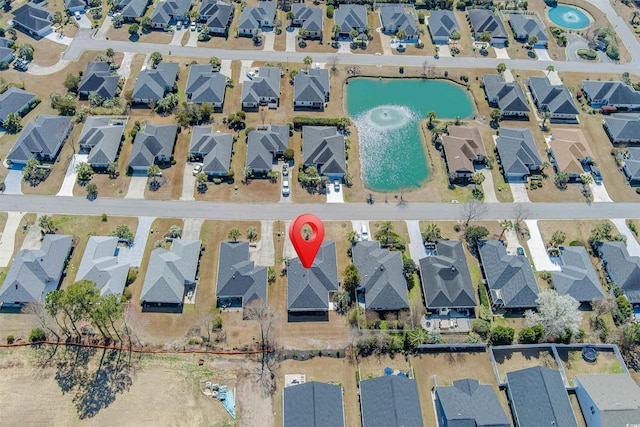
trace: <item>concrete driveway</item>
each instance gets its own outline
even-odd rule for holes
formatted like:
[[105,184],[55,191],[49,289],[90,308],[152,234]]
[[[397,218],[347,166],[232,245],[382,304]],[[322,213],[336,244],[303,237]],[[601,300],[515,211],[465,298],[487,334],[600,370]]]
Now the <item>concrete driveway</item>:
[[59,191],[55,196],[62,196],[73,197],[73,189],[77,178],[76,167],[80,162],[86,162],[88,158],[88,154],[77,154],[73,155],[68,167],[61,187]]
[[12,166],[8,171],[7,175],[4,182],[5,186],[4,194],[19,195],[23,194],[21,190],[21,184],[23,176],[22,172],[22,168],[17,168],[16,166]]
[[[354,230],[360,237],[361,239],[361,235],[362,227],[365,226],[369,232],[371,234],[371,230],[369,225],[369,221],[365,220],[351,220],[353,232]],[[372,238],[371,235],[369,235],[369,240],[373,239]]]
[[562,80],[561,80],[557,71],[549,71],[545,70],[544,72],[547,77],[552,85],[563,85]]
[[298,28],[294,28],[292,31],[286,30],[286,52],[295,52],[296,50],[296,43],[299,30]]
[[506,69],[503,74],[503,75],[505,82],[509,83],[510,82],[514,82],[514,80],[515,80],[512,72],[510,69]]
[[64,35],[54,31],[50,33],[44,37],[46,39],[62,45],[68,46],[72,43],[73,39],[73,38],[65,36]]
[[170,41],[169,45],[176,46],[181,46],[182,44],[182,39],[184,34],[189,31],[188,27],[189,26],[185,27],[184,26],[179,30],[174,29],[173,32],[172,40]]
[[24,215],[20,212],[8,212],[4,228],[0,237],[0,269],[8,266],[13,256],[15,241],[15,235]]
[[410,221],[405,221],[407,225],[408,232],[409,238],[409,247],[410,255],[414,262],[419,265],[419,260],[427,256],[423,241],[419,224],[419,221],[415,220]]
[[273,31],[263,32],[264,38],[264,46],[263,50],[266,52],[273,52],[274,50],[275,36],[275,32]]
[[231,60],[221,60],[220,69],[220,73],[229,78],[232,78]]
[[81,29],[91,29],[92,25],[92,22],[86,14],[87,13],[81,13],[80,17],[82,18],[78,21],[76,21]]
[[251,69],[252,71],[252,65],[253,61],[251,60],[242,60],[241,63],[241,70],[239,78],[239,83],[243,83],[243,82],[251,80],[247,75],[247,74]]
[[327,198],[326,202],[329,203],[344,203],[343,192],[343,183],[338,186],[340,187],[338,191],[334,190],[333,182],[332,184],[331,182],[327,188]]
[[590,188],[592,192],[593,198],[593,202],[614,202],[609,196],[604,183],[596,184],[598,183],[591,183]]
[[199,31],[190,31],[190,35],[188,40],[186,44],[186,46],[195,47],[197,47],[198,37],[200,33]]
[[43,213],[39,213],[36,218],[33,224],[30,225],[22,244],[20,250],[27,249],[31,250],[40,249],[41,245],[41,239],[42,237],[41,228],[38,224],[41,216],[46,215]]
[[118,263],[128,263],[132,267],[139,267],[141,263],[146,245],[149,237],[151,226],[156,217],[138,217],[138,224],[135,235],[134,240],[132,245],[127,247],[120,247],[118,251]]
[[148,182],[148,178],[145,173],[137,173],[139,174],[134,174],[131,178],[127,194],[126,193],[125,198],[134,199],[145,199],[144,195],[146,187]]
[[479,170],[485,177],[485,179],[482,184],[482,188],[484,193],[484,199],[485,203],[499,203],[495,191],[492,174],[490,169],[486,168]]
[[439,57],[448,58],[448,57],[452,57],[450,49],[448,45],[438,45],[440,49],[439,50]]
[[506,248],[506,252],[511,255],[517,255],[517,248],[522,246],[519,243],[518,236],[516,231],[512,229],[513,230],[506,231],[503,236],[507,243]]
[[539,229],[537,220],[524,220],[525,223],[529,231],[530,239],[526,242],[536,271],[559,271],[561,270],[560,266],[552,262],[548,255],[545,244],[543,240]]
[[275,266],[275,248],[273,238],[273,221],[265,220],[261,221],[260,236],[255,248],[250,247],[250,259],[255,262],[256,265],[261,266]]
[[183,171],[182,190],[180,200],[195,200],[194,194],[196,182],[196,178],[193,174],[193,169],[197,163],[187,162],[186,166],[185,166]]
[[611,221],[622,234],[626,236],[627,240],[626,244],[628,252],[630,256],[640,256],[640,245],[637,240],[635,235],[631,231],[626,224],[626,220],[623,218],[617,218],[615,219],[610,219]]
[[283,252],[283,257],[290,260],[298,257],[296,252],[289,238],[289,229],[292,221],[284,221],[284,236],[282,236],[285,240],[284,239]]
[[518,203],[519,202],[529,203],[530,201],[526,188],[524,183],[509,183],[510,188],[513,196],[514,202]]
[[510,59],[509,55],[507,51],[507,48],[500,48],[494,47],[495,52],[496,54],[496,58],[501,59]]
[[105,40],[107,36],[107,34],[109,30],[112,26],[112,17],[110,16],[106,16],[102,24],[94,36],[94,39],[99,40]]
[[135,54],[131,52],[124,52],[123,59],[120,66],[117,71],[117,74],[122,78],[126,80],[130,76],[131,70],[132,60]]
[[547,61],[552,61],[552,59],[549,54],[548,50],[545,48],[535,48],[534,50],[538,59],[538,60]]
[[204,221],[203,219],[193,218],[186,218],[184,221],[184,225],[182,233],[182,238],[186,240],[193,240],[200,239],[200,232],[202,225]]

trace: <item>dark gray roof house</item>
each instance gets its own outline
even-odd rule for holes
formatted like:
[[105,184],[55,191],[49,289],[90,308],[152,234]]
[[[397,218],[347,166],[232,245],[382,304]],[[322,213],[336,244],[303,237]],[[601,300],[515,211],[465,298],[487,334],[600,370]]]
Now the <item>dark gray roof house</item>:
[[157,65],[155,69],[146,69],[140,72],[132,94],[134,102],[141,103],[148,103],[152,101],[157,101],[165,96],[173,87],[178,74],[179,64],[174,62],[162,62]]
[[538,42],[533,46],[538,47],[544,47],[549,40],[544,24],[534,15],[527,15],[520,13],[511,13],[509,16],[509,23],[516,39],[524,42],[528,42],[530,37],[535,36],[538,38]]
[[618,113],[604,118],[604,128],[612,143],[640,143],[640,114],[632,113]]
[[330,91],[329,70],[322,68],[313,68],[306,70],[301,70],[294,78],[294,108],[311,108],[324,110],[325,102],[329,102]]
[[552,85],[547,77],[530,77],[528,85],[531,91],[535,104],[539,111],[544,112],[551,112],[551,121],[560,121],[573,123],[577,123],[577,117],[580,113],[568,89],[563,85]]
[[228,176],[231,164],[231,158],[233,147],[233,134],[227,133],[213,132],[211,127],[207,126],[195,126],[193,129],[189,151],[194,156],[202,159],[203,163],[202,171],[210,176]]
[[118,238],[111,236],[91,236],[88,241],[84,254],[76,274],[75,280],[89,280],[96,283],[96,287],[100,290],[100,294],[104,296],[111,295],[122,295],[127,279],[129,268],[129,263],[119,261],[117,255]]
[[177,21],[184,19],[186,13],[191,9],[192,5],[191,0],[169,0],[158,2],[151,16],[152,26],[158,28],[167,27],[173,19]]
[[15,27],[33,36],[43,37],[52,31],[53,13],[41,6],[37,5],[32,2],[28,2],[13,11],[14,16],[12,20]]
[[632,425],[640,420],[640,388],[629,374],[598,374],[588,375],[580,374],[573,379],[579,404],[587,426],[615,427],[620,426]]
[[117,160],[120,147],[121,147],[126,120],[122,117],[115,118],[110,116],[89,116],[86,120],[83,129],[77,141],[81,151],[89,151],[87,162],[93,166],[101,167],[105,167],[111,162]]
[[263,266],[255,266],[254,262],[249,260],[249,242],[220,242],[216,295],[218,299],[218,306],[244,307],[255,301],[267,302],[267,268]]
[[611,281],[619,288],[623,290],[627,298],[632,304],[636,304],[640,303],[640,257],[636,256],[630,256],[624,242],[617,241],[615,242],[606,242],[601,245],[599,249],[600,255],[606,271]]
[[14,60],[14,52],[13,48],[14,44],[14,41],[10,39],[4,37],[0,37],[0,63],[4,62],[9,63]]
[[365,309],[377,311],[393,311],[405,309],[409,307],[407,284],[403,272],[403,261],[400,252],[381,248],[379,241],[361,241],[356,243],[352,249],[353,263],[357,266],[361,281],[358,291],[364,293]]
[[3,306],[20,306],[31,302],[42,303],[47,293],[56,290],[59,285],[65,266],[65,262],[69,255],[72,248],[72,236],[48,234],[43,237],[41,248],[36,250],[20,250],[12,261],[11,265],[0,290],[0,300]]
[[330,294],[338,291],[338,280],[336,246],[335,242],[325,241],[321,246],[310,269],[304,268],[298,258],[294,258],[289,262],[287,274],[287,308],[289,312],[328,312],[329,308]]
[[539,291],[529,260],[524,255],[507,255],[503,242],[499,240],[490,240],[482,242],[479,250],[482,268],[486,279],[492,305],[497,308],[516,309],[531,308],[536,307],[536,301]]
[[283,391],[283,427],[345,427],[345,422],[343,400],[343,391],[341,386],[313,381],[301,384],[285,387]]
[[14,45],[14,41],[8,38],[4,37],[0,37],[0,47],[5,48],[9,48],[13,46]]
[[135,171],[146,171],[148,167],[156,162],[168,162],[172,156],[176,140],[177,130],[177,125],[173,124],[161,125],[147,124],[144,130],[137,133],[135,138],[133,147],[129,159],[128,167],[132,168]]
[[289,132],[290,130],[288,125],[271,125],[263,129],[254,130],[249,133],[247,141],[247,151],[246,166],[250,167],[254,173],[266,173],[270,171],[277,155],[282,155],[289,146]]
[[467,9],[468,18],[474,38],[478,40],[483,32],[489,32],[491,35],[491,44],[502,45],[508,40],[508,34],[500,18],[490,10],[486,9]]
[[423,291],[428,309],[453,308],[473,308],[477,305],[474,290],[467,263],[462,242],[456,240],[436,242],[436,254],[419,260]]
[[553,285],[555,290],[561,295],[569,295],[581,302],[590,302],[594,300],[604,298],[605,296],[602,286],[588,255],[587,250],[581,246],[567,246],[560,248],[561,272],[556,271],[552,272]]
[[522,427],[530,427],[551,426],[574,427],[578,426],[569,398],[559,371],[541,366],[534,367],[507,373],[507,394],[511,405],[513,417],[517,426]]
[[87,3],[83,0],[64,0],[65,9],[68,11],[72,14],[77,11],[81,11],[85,9],[87,7]]
[[228,32],[229,25],[233,19],[235,9],[232,4],[219,0],[205,0],[201,3],[199,11],[200,15],[199,21],[206,23],[210,34],[219,35],[224,35]]
[[57,156],[64,142],[72,127],[72,117],[45,115],[39,115],[35,121],[28,122],[22,131],[9,153],[7,154],[6,159],[14,163],[24,164],[30,159],[34,157],[41,160],[54,160]]
[[428,19],[428,27],[433,43],[438,44],[447,44],[453,31],[460,31],[460,28],[454,13],[449,10],[432,10]]
[[10,86],[4,93],[0,94],[0,124],[4,123],[8,115],[12,113],[23,115],[27,113],[35,104],[36,96],[35,94],[13,86]]
[[148,0],[120,0],[119,5],[124,20],[133,20],[141,17],[144,15],[149,4]]
[[97,61],[93,61],[88,64],[87,70],[84,73],[81,81],[78,87],[78,92],[83,96],[87,96],[92,93],[95,93],[103,99],[110,99],[116,97],[119,81],[119,75],[111,73],[109,62]]
[[243,83],[241,98],[243,108],[256,108],[260,105],[271,103],[277,106],[279,101],[280,93],[281,70],[277,67],[261,67],[257,75],[250,80]]
[[227,77],[219,72],[213,71],[210,65],[197,65],[190,65],[189,75],[187,81],[185,92],[188,102],[199,104],[207,102],[212,104],[214,107],[219,109],[223,107],[224,100],[227,83]]
[[516,117],[522,117],[527,118],[530,110],[529,105],[522,88],[517,82],[506,82],[501,74],[483,74],[483,81],[484,89],[488,102],[491,107],[496,107],[500,109],[503,116]]
[[624,163],[623,168],[623,172],[628,181],[630,185],[636,187],[640,185],[640,147],[631,147],[627,149],[627,154],[623,158]]
[[640,91],[634,90],[632,86],[620,81],[611,81],[583,80],[582,91],[592,108],[600,108],[604,106],[614,107],[624,110],[635,110],[640,109]]
[[260,1],[258,7],[245,7],[242,12],[238,24],[238,29],[239,35],[252,36],[257,34],[261,28],[269,28],[274,26],[274,21],[277,6],[276,2],[268,1]]
[[339,34],[348,34],[354,29],[359,32],[363,32],[368,22],[367,17],[367,11],[365,5],[353,4],[342,4],[334,11],[334,20],[335,24],[340,25],[341,30]]
[[144,304],[170,305],[177,306],[182,305],[185,291],[185,285],[195,285],[200,258],[201,240],[190,240],[174,239],[169,250],[158,248],[152,251],[146,275],[141,293],[140,301]]
[[346,172],[346,160],[344,136],[338,132],[336,127],[303,126],[303,164],[308,165],[317,166],[319,174],[335,178],[341,179]]
[[510,427],[510,422],[492,386],[485,384],[481,384],[475,379],[454,380],[451,386],[437,386],[435,392],[436,416],[440,426],[457,427],[480,427],[484,426],[499,427]]
[[411,13],[405,11],[404,5],[397,4],[383,5],[380,8],[380,15],[381,23],[387,33],[394,34],[401,30],[405,31],[407,36],[406,39],[416,39],[419,35],[415,18]]
[[369,379],[360,382],[360,400],[362,423],[362,427],[398,427],[407,426],[418,427],[423,426],[422,414],[420,406],[417,384],[414,379],[393,375],[387,375],[381,377]]
[[500,128],[500,134],[496,140],[496,146],[506,181],[517,182],[527,181],[528,177],[532,171],[539,170],[543,162],[537,149],[531,131],[526,128]]
[[323,10],[320,8],[307,7],[306,3],[295,3],[291,5],[291,10],[295,16],[292,20],[292,25],[301,27],[306,29],[310,37],[318,37],[322,35],[323,23]]

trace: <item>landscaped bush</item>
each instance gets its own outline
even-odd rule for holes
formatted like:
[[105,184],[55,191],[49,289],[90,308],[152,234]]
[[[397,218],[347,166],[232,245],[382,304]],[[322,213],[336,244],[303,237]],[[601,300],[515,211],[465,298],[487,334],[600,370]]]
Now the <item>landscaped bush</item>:
[[38,328],[33,328],[35,329],[32,329],[29,335],[29,341],[32,342],[37,342],[46,340],[46,335],[44,331],[42,329]]
[[7,343],[8,344],[13,344],[15,340],[14,335],[9,335],[6,337]]
[[490,331],[490,323],[484,320],[480,319],[473,319],[471,323],[472,331],[478,334],[484,338],[486,338]]
[[351,120],[348,117],[338,118],[312,117],[294,117],[293,121],[294,129],[300,131],[303,126],[335,126],[342,130],[347,127],[351,124]]
[[515,332],[513,328],[500,326],[497,326],[491,330],[488,336],[488,343],[493,346],[506,345],[511,345],[514,338]]
[[595,60],[597,57],[597,52],[592,49],[578,49],[577,52],[578,56],[579,56],[584,59],[589,60]]
[[531,344],[536,343],[536,336],[535,331],[531,328],[524,328],[519,332],[518,337],[518,342],[521,344]]

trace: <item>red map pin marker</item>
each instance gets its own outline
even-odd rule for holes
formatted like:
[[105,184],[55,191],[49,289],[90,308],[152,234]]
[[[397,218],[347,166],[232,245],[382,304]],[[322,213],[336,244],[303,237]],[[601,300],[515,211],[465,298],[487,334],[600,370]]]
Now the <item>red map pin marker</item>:
[[[304,214],[299,216],[294,220],[289,229],[289,237],[298,255],[302,265],[307,269],[311,267],[322,243],[324,238],[324,228],[323,224],[319,218],[312,214]],[[304,225],[308,225],[312,229],[312,234],[309,240],[305,240],[302,235],[302,229]]]

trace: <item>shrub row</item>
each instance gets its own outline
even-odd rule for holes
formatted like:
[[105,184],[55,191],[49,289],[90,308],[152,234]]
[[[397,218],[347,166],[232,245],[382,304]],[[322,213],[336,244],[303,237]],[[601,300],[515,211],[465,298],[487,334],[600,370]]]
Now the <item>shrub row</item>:
[[303,126],[335,126],[342,130],[347,127],[351,124],[351,120],[347,117],[339,118],[309,117],[294,117],[293,122],[293,126],[296,131],[300,131]]

